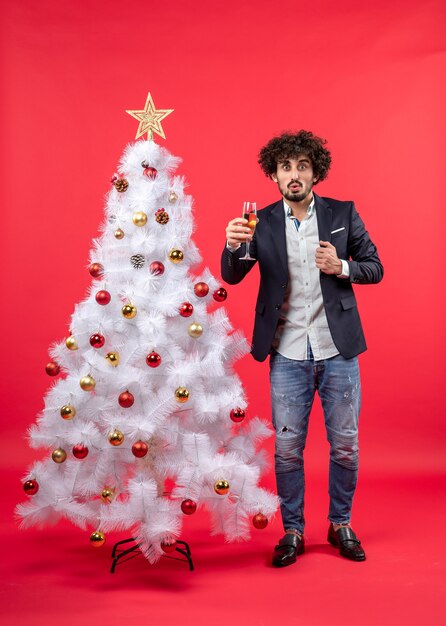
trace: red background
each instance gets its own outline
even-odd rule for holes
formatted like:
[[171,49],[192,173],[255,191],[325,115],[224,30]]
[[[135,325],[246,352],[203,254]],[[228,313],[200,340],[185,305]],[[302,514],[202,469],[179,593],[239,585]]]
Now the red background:
[[[360,4],[350,0],[314,0],[310,3],[250,1],[149,2],[24,0],[3,3],[1,13],[3,60],[1,109],[2,205],[2,414],[3,430],[2,465],[10,483],[6,530],[15,542],[29,541],[31,551],[44,534],[17,535],[10,511],[22,497],[19,478],[36,454],[28,449],[24,434],[40,409],[49,381],[43,370],[50,342],[66,336],[69,317],[88,286],[88,250],[102,218],[105,193],[123,149],[136,133],[137,123],[123,111],[142,108],[149,90],[158,108],[174,108],[175,112],[163,121],[167,149],[184,159],[179,171],[186,176],[195,203],[196,241],[213,275],[217,275],[226,222],[238,214],[245,198],[264,206],[278,198],[275,185],[263,176],[256,162],[258,150],[270,137],[286,129],[306,128],[328,139],[334,162],[328,179],[315,189],[318,194],[354,201],[379,249],[386,273],[382,284],[356,288],[369,349],[361,358],[364,395],[361,427],[362,479],[356,513],[366,524],[373,510],[375,529],[389,514],[400,526],[424,526],[426,513],[436,511],[435,524],[446,518],[435,498],[446,469],[444,411],[444,213],[442,201],[445,93],[445,5],[440,1],[401,0]],[[308,500],[309,515],[325,517],[327,450],[319,407],[311,423],[307,457],[308,474],[315,479],[315,498]],[[238,367],[250,399],[250,414],[269,419],[268,367],[246,357]],[[232,322],[250,338],[257,282],[256,269],[240,287],[230,287],[227,306]],[[399,509],[380,510],[383,501],[392,502],[407,488],[407,502]],[[65,536],[80,545],[85,538],[70,526]],[[62,537],[46,549],[64,553]],[[207,536],[207,522],[203,519],[196,528]],[[275,541],[281,525],[277,522],[268,545]],[[432,580],[439,572],[434,568],[424,575]],[[428,491],[433,499],[420,504]],[[264,480],[272,488],[272,472]]]

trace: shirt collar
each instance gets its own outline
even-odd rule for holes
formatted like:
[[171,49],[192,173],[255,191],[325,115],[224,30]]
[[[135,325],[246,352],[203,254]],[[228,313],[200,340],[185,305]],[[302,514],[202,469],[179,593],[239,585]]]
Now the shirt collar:
[[[307,209],[307,217],[312,217],[315,211],[315,198],[313,193],[313,197],[311,202]],[[283,203],[286,216],[295,219],[292,214],[292,210],[291,208],[283,198]]]

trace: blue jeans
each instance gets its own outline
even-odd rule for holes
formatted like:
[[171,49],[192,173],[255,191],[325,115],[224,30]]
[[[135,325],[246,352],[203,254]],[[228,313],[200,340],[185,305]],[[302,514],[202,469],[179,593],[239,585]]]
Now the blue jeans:
[[320,397],[324,414],[327,437],[330,445],[329,486],[330,505],[328,519],[335,524],[345,524],[350,522],[352,503],[357,481],[358,465],[358,421],[361,399],[361,393],[358,358],[346,359],[340,355],[324,360],[315,362],[312,358],[303,361],[291,360],[274,351],[270,358],[270,373],[273,425],[276,432],[275,467],[278,494],[280,499],[282,520],[285,530],[293,529],[304,533],[304,498],[305,484],[303,455],[307,434],[309,417],[316,389]]

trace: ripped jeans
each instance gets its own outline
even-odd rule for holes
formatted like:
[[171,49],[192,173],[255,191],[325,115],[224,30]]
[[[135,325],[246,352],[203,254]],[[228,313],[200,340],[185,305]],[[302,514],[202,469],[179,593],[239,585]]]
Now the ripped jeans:
[[358,421],[361,399],[361,393],[358,358],[346,359],[340,355],[321,361],[315,361],[311,358],[303,361],[291,360],[274,351],[270,358],[270,373],[273,425],[276,432],[275,467],[277,486],[284,530],[294,529],[303,534],[304,528],[304,498],[305,484],[303,455],[308,429],[308,422],[315,392],[318,391],[323,409],[327,436],[330,446],[329,481],[329,495],[330,499],[328,519],[335,524],[345,524],[350,522],[352,503],[357,480],[358,466]]

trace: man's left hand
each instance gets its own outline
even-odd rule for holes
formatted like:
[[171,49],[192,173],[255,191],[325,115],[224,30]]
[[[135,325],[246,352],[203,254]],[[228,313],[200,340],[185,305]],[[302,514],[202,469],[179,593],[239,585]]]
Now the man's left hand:
[[340,275],[342,272],[342,264],[337,255],[336,249],[330,242],[324,241],[320,241],[320,247],[316,248],[315,259],[317,268],[326,274],[331,274]]

